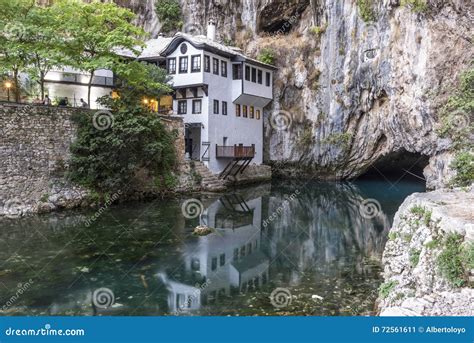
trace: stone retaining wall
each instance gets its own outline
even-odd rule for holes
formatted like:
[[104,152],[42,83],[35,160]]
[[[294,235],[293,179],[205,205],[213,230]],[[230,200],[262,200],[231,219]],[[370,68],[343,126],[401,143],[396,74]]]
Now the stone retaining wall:
[[[21,215],[31,212],[49,211],[58,208],[69,208],[87,205],[88,191],[82,188],[71,184],[66,180],[65,175],[70,157],[69,147],[75,138],[77,129],[71,119],[71,115],[77,111],[84,111],[84,109],[50,107],[4,103],[0,103],[0,216],[7,215]],[[178,137],[176,146],[179,165],[182,165],[184,157],[184,127],[182,118],[174,117],[167,117],[162,119],[167,127],[178,131]]]

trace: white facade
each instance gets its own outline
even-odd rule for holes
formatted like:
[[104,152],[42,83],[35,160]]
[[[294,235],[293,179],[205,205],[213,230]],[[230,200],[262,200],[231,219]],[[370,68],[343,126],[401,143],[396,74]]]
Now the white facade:
[[247,58],[234,50],[201,36],[195,37],[178,33],[173,40],[164,51],[167,61],[168,72],[172,78],[172,84],[176,92],[173,104],[173,112],[184,117],[184,122],[188,124],[187,135],[187,150],[191,158],[203,161],[213,173],[219,173],[233,160],[229,157],[224,158],[216,155],[216,146],[234,147],[234,145],[248,147],[254,146],[255,154],[250,164],[263,164],[263,109],[273,98],[273,67]]
[[[81,107],[80,100],[81,98],[88,102],[88,92],[89,74],[67,67],[53,70],[45,75],[45,94],[53,101],[58,100],[67,96],[70,106],[77,107]],[[90,107],[95,110],[101,106],[96,102],[98,98],[108,95],[112,92],[114,84],[114,76],[112,71],[102,69],[94,72],[93,83],[91,90],[91,102]]]

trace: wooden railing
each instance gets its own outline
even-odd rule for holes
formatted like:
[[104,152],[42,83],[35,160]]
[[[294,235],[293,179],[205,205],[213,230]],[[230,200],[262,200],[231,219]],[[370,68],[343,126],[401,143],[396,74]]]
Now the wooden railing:
[[237,145],[231,146],[220,146],[216,145],[216,158],[253,158],[255,155],[255,145],[253,144],[250,146]]

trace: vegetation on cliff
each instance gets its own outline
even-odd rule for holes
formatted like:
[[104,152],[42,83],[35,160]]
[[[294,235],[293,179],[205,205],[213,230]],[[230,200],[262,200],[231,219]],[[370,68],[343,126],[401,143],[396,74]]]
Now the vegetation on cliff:
[[178,0],[157,0],[155,4],[156,13],[161,24],[162,24],[161,31],[166,32],[170,32],[179,30],[183,24],[180,4]]

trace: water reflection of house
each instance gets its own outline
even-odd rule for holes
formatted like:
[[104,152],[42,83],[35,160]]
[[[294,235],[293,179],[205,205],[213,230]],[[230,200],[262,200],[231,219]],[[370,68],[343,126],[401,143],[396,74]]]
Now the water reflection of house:
[[261,231],[262,201],[261,197],[246,201],[235,195],[223,197],[213,203],[205,210],[200,219],[200,223],[217,229],[217,233],[194,240],[186,244],[183,250],[183,262],[179,270],[169,270],[161,271],[158,275],[168,289],[168,301],[169,311],[174,313],[185,312],[199,309],[203,306],[217,302],[224,297],[240,292],[246,292],[258,288],[267,283],[268,279],[269,259],[261,250]]

